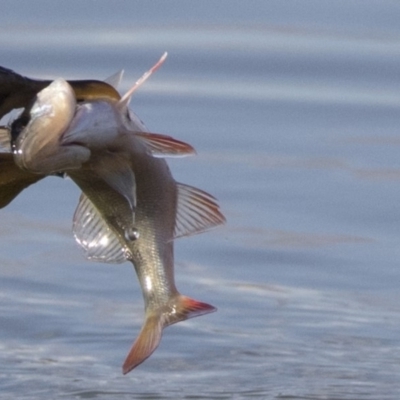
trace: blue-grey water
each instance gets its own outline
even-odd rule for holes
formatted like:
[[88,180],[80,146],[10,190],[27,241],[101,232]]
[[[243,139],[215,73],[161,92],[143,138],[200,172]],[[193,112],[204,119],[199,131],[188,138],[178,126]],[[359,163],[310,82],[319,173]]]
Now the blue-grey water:
[[219,307],[217,313],[178,324],[166,329],[161,345],[149,360],[124,377],[120,366],[140,328],[143,316],[143,303],[132,265],[106,265],[85,261],[71,234],[71,219],[80,193],[71,181],[51,177],[24,191],[11,205],[0,211],[0,399],[223,399],[399,400],[400,394],[400,4],[391,0],[236,1],[67,1],[1,1],[0,30],[0,64],[31,77],[104,78],[124,67],[124,91],[167,50],[169,54],[166,64],[135,95],[131,106],[152,131],[165,133],[192,144],[197,149],[198,157],[170,162],[176,180],[203,188],[218,197],[229,222],[225,227],[176,242],[176,279],[181,292]]

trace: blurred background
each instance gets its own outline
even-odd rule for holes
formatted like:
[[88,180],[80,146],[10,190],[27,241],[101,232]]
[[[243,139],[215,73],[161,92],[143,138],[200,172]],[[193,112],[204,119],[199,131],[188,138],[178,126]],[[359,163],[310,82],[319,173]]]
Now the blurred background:
[[228,220],[226,226],[198,236],[176,241],[176,281],[181,292],[219,307],[217,313],[168,327],[159,348],[148,361],[126,376],[121,375],[121,364],[142,324],[143,302],[132,265],[106,265],[86,261],[73,239],[70,225],[80,192],[70,180],[50,177],[29,188],[0,213],[0,398],[157,399],[398,399],[400,394],[400,247],[400,134],[400,2],[387,0],[219,1],[112,1],[98,0],[58,2],[42,0],[33,1],[1,1],[0,28],[0,65],[34,78],[103,79],[123,68],[125,73],[121,91],[127,90],[165,51],[170,52],[166,63],[135,95],[130,105],[152,132],[165,133],[195,146],[198,156],[169,162],[176,180],[205,189],[217,197]]

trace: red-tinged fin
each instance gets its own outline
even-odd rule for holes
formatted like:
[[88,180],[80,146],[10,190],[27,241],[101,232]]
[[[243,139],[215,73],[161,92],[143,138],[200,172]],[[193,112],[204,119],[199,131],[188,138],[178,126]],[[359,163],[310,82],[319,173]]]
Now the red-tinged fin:
[[226,222],[226,220],[220,209],[216,199],[211,195],[206,192],[188,185],[178,183],[177,186],[178,190],[176,222],[175,223],[174,239],[195,234],[200,233]]
[[161,134],[141,132],[135,132],[135,137],[139,140],[145,145],[149,152],[153,157],[157,157],[161,158],[166,157],[183,157],[196,154],[195,149],[190,145],[184,142],[175,139],[169,136]]
[[168,53],[164,51],[164,53],[157,63],[150,69],[143,74],[140,79],[136,82],[132,88],[128,90],[118,103],[118,107],[121,111],[122,110],[128,107],[131,97],[133,94],[157,69],[161,67],[167,57]]
[[126,374],[143,362],[153,353],[158,346],[160,342],[164,325],[162,315],[152,315],[147,317],[145,323],[140,332],[123,364],[123,374]]
[[198,301],[186,296],[179,295],[175,303],[174,312],[172,316],[168,318],[168,325],[170,325],[181,321],[200,316],[217,311],[217,308],[207,303],[202,302]]
[[139,365],[144,361],[155,351],[159,344],[162,336],[162,332],[164,328],[174,323],[213,312],[217,309],[209,304],[197,301],[185,296],[179,295],[166,307],[162,308],[157,312],[151,311],[146,318],[145,323],[141,330],[139,335],[135,341],[123,365],[123,374],[126,374]]

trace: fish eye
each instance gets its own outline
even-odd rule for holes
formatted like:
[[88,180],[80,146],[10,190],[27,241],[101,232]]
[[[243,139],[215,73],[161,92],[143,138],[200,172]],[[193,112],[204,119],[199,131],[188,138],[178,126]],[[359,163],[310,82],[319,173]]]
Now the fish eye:
[[130,227],[125,230],[125,238],[130,241],[134,241],[138,239],[139,239],[139,231],[134,227]]

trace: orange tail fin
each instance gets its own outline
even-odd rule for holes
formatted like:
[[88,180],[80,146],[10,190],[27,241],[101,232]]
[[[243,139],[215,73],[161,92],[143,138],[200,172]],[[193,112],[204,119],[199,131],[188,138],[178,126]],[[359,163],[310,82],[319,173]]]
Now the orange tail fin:
[[[216,311],[216,308],[206,303],[197,301],[185,296],[180,295],[171,302],[167,308],[158,312],[152,311],[147,313],[145,322],[126,359],[123,365],[123,374],[126,374],[143,362],[153,353],[158,346],[162,336],[162,332],[165,327],[184,320]],[[175,311],[172,314],[171,310]]]

